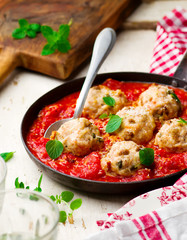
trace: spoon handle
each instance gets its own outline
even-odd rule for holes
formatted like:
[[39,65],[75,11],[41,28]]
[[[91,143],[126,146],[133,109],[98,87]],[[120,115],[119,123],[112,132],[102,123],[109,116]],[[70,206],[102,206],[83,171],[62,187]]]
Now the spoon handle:
[[116,35],[115,31],[111,28],[105,28],[105,29],[101,31],[97,37],[94,45],[93,52],[89,69],[85,80],[80,93],[79,97],[77,101],[75,110],[74,114],[74,118],[80,117],[90,88],[92,84],[101,65],[113,47],[116,40]]

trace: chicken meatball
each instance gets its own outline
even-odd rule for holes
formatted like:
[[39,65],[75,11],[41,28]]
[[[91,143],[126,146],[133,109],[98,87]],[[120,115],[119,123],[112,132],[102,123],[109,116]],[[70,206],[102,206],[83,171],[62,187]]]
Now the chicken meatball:
[[124,140],[131,140],[137,143],[137,144],[141,144],[149,141],[153,136],[153,132],[155,128],[155,122],[153,116],[146,110],[142,107],[124,107],[123,109],[118,112],[116,114],[122,118],[122,122],[120,128],[114,133],[116,134]]
[[183,123],[181,120],[174,118],[176,119],[169,120],[165,122],[157,134],[155,140],[155,144],[159,146],[161,148],[163,148],[170,151],[177,152],[182,152],[187,151],[187,124]]
[[83,156],[88,154],[93,151],[98,149],[102,146],[103,142],[99,129],[87,119],[85,118],[78,118],[64,123],[58,130],[59,131],[54,131],[51,137],[51,139],[56,139],[62,142],[62,143],[64,147],[64,152],[70,152],[78,156]]
[[134,172],[141,167],[139,155],[139,152],[142,147],[138,145],[132,141],[120,141],[122,142],[117,142],[113,144],[110,150],[106,156],[101,159],[101,165],[102,169],[106,172],[107,175],[117,176],[118,175],[125,176],[129,176],[133,175]]
[[[127,100],[125,94],[120,90],[119,89],[114,91],[105,86],[99,85],[91,88],[88,94],[87,100],[86,101],[85,106],[83,110],[83,115],[88,116],[91,118],[96,118],[103,114],[103,113],[108,114],[114,114],[119,110],[124,107],[127,103]],[[110,106],[105,103],[103,99],[103,97],[107,97],[108,96],[113,97],[115,101],[115,105],[114,106]]]
[[178,114],[181,109],[181,104],[172,89],[170,89],[166,86],[152,84],[147,90],[140,94],[138,101],[138,105],[146,107],[153,115],[156,120],[167,120],[178,116]]

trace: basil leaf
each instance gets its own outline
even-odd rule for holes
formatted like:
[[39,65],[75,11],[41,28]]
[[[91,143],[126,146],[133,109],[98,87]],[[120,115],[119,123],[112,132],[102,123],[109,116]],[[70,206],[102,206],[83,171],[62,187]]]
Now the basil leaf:
[[120,127],[122,122],[122,118],[117,115],[112,115],[109,120],[106,126],[106,129],[105,129],[107,133],[111,133],[115,131]]
[[109,116],[105,113],[102,114],[98,117],[101,119],[107,118]]
[[82,204],[82,199],[77,199],[73,201],[72,201],[70,205],[71,210],[75,210],[79,208],[80,208],[80,207]]
[[18,39],[23,39],[26,35],[26,31],[22,29],[18,28],[14,30],[13,29],[12,36],[13,38]]
[[69,191],[65,191],[61,193],[62,200],[66,202],[69,202],[73,199],[74,195],[72,192]]
[[59,214],[59,222],[65,223],[67,218],[67,215],[65,211],[60,211]]
[[180,120],[178,122],[182,123],[187,124],[187,121],[182,118],[179,117]]
[[30,24],[30,29],[36,32],[40,32],[41,31],[41,27],[40,24],[34,23],[32,24]]
[[12,158],[14,154],[14,152],[4,152],[6,153],[1,153],[0,155],[4,160],[6,162]]
[[66,39],[62,39],[58,41],[57,44],[57,48],[60,52],[65,53],[67,53],[71,48],[71,46],[68,40]]
[[55,52],[56,48],[56,46],[54,45],[50,45],[49,43],[45,45],[42,51],[41,55],[43,56],[47,55],[52,54]]
[[60,141],[56,140],[51,140],[47,142],[46,145],[46,150],[49,156],[53,159],[55,159],[59,157],[63,151],[63,145]]
[[27,36],[31,38],[35,38],[36,36],[36,32],[31,29],[29,30],[27,30]]
[[61,24],[63,25],[60,25],[58,33],[61,38],[63,38],[67,39],[69,35],[70,31],[70,26],[66,24]]
[[56,201],[56,197],[55,199],[54,195],[51,195],[50,198],[54,201]]
[[146,166],[150,166],[154,161],[154,150],[151,148],[143,148],[145,149],[141,149],[139,152],[139,155],[141,164],[145,165]]
[[18,20],[20,27],[20,28],[25,29],[27,29],[29,26],[29,24],[27,20],[25,19],[20,19]]
[[112,108],[115,104],[115,99],[109,96],[105,96],[107,97],[103,97],[103,100],[105,103],[106,104],[109,106],[112,106]]

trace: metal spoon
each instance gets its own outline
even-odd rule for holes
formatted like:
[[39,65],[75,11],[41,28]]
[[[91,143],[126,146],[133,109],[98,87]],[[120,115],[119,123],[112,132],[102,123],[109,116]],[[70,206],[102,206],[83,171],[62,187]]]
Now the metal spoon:
[[106,58],[113,47],[116,40],[116,35],[115,31],[111,28],[106,28],[100,32],[95,41],[90,66],[85,80],[80,93],[79,97],[77,101],[75,110],[74,114],[72,118],[63,119],[55,122],[49,126],[44,135],[45,138],[50,138],[52,131],[55,131],[59,129],[62,124],[73,119],[77,118],[81,116],[84,105],[90,88],[93,82],[100,67],[105,59]]

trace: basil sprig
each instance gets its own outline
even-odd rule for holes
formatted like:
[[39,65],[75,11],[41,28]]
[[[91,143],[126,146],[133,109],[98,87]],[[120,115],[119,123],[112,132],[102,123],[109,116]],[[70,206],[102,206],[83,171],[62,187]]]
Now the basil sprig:
[[115,104],[115,99],[114,98],[110,96],[105,96],[107,97],[103,97],[103,101],[104,101],[106,105],[111,106],[113,107]]
[[26,37],[27,35],[30,38],[35,38],[38,32],[40,32],[41,28],[40,24],[35,23],[29,24],[29,22],[25,19],[19,19],[18,21],[20,28],[18,28],[14,29],[12,33],[12,37],[16,39],[22,39]]
[[146,166],[149,166],[153,164],[154,160],[154,150],[151,148],[144,148],[139,151],[140,163]]
[[46,150],[48,154],[51,157],[49,158],[55,159],[59,157],[63,151],[64,148],[62,143],[59,141],[55,139],[56,140],[51,140],[46,143]]

